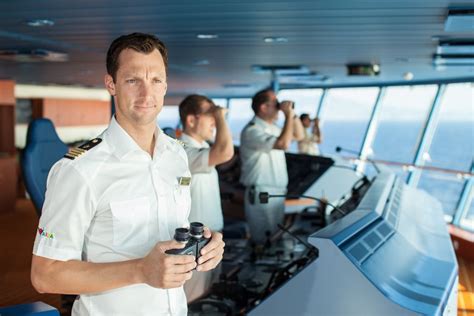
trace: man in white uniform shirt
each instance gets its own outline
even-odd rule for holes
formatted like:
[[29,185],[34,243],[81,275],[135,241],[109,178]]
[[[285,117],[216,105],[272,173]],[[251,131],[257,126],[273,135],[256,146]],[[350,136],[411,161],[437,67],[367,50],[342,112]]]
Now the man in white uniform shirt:
[[[319,120],[320,119],[316,118],[312,121],[307,113],[300,114],[300,120],[304,128],[304,138],[298,142],[298,149],[299,153],[310,155],[319,155],[320,153],[319,149],[318,144],[321,144],[322,138],[321,131],[319,125]],[[312,124],[311,133],[307,131],[311,126]]]
[[[246,187],[244,201],[245,213],[252,239],[256,244],[263,244],[266,240],[266,234],[272,234],[278,229],[277,224],[282,224],[284,216],[284,198],[270,198],[267,204],[261,204],[258,197],[260,192],[267,192],[271,194],[286,194],[288,179],[285,154],[292,140],[301,140],[303,136],[303,127],[293,111],[293,103],[289,101],[283,101],[280,105],[273,90],[267,89],[259,92],[252,98],[252,108],[255,114],[254,118],[245,126],[241,134],[240,151],[240,157],[242,162],[240,182]],[[273,123],[277,120],[279,109],[285,114],[285,120],[283,130]]]
[[[215,166],[231,159],[234,153],[232,139],[230,130],[225,119],[226,110],[217,106],[207,97],[199,95],[189,95],[180,103],[179,108],[180,117],[184,132],[180,138],[183,142],[192,176],[191,187],[191,209],[189,217],[190,222],[198,221],[206,224],[212,231],[222,231],[224,225],[219,187],[218,176]],[[195,273],[192,279],[187,282],[184,287],[188,301],[188,303],[200,297],[208,290],[212,283],[218,276],[220,269],[218,268],[211,272]],[[215,132],[215,141],[210,147],[207,141],[214,140]]]
[[173,239],[175,227],[187,226],[190,206],[189,173],[186,154],[181,146],[156,127],[156,118],[162,108],[167,85],[166,80],[167,51],[163,43],[152,35],[134,33],[116,39],[111,45],[107,54],[106,88],[114,98],[117,110],[106,131],[91,142],[72,150],[53,166],[48,177],[46,197],[33,250],[31,277],[34,287],[42,293],[78,294],[72,310],[73,315],[187,315],[187,306],[182,284],[191,278],[193,269],[207,271],[216,267],[222,257],[224,244],[220,233],[205,231],[205,235],[212,239],[202,251],[196,268],[195,256],[166,254],[165,250],[184,247]]
[[[189,218],[190,222],[196,221],[205,223],[212,231],[222,231],[223,227],[223,218],[219,187],[218,176],[215,166],[231,159],[234,153],[231,133],[225,119],[226,110],[215,105],[212,100],[204,96],[198,95],[189,95],[179,104],[179,110],[182,126],[183,124],[183,133],[180,139],[184,142],[190,169],[192,175],[191,190],[191,210]],[[214,139],[215,132],[215,141],[210,147],[207,141],[210,141]]]

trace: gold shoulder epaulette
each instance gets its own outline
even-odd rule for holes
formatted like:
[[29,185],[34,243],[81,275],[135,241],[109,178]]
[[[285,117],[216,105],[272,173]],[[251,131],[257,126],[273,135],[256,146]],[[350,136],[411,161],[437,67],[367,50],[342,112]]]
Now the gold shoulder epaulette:
[[64,155],[64,157],[73,160],[77,158],[92,148],[99,144],[102,140],[101,138],[95,138],[83,144],[78,147],[71,148],[68,152],[68,153]]
[[182,146],[182,147],[186,147],[186,144],[182,141],[178,139],[174,139],[176,143]]

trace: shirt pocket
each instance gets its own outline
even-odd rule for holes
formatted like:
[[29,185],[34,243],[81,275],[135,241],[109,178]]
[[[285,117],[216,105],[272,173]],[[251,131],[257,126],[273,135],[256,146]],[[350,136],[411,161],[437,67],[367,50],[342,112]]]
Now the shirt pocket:
[[131,248],[142,245],[148,241],[149,235],[149,231],[148,226],[150,218],[150,200],[146,197],[145,197],[122,201],[112,202],[110,203],[113,220],[113,243],[114,247],[123,248]]
[[173,194],[174,204],[176,208],[176,214],[178,215],[177,222],[183,221],[187,221],[190,212],[191,206],[191,199],[190,186],[176,185],[173,190]]

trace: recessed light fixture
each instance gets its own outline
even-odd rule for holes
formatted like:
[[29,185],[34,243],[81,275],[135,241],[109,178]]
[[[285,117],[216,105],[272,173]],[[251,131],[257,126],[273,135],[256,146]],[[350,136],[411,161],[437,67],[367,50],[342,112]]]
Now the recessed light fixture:
[[413,73],[411,72],[407,72],[403,74],[403,76],[404,80],[409,81],[413,79],[414,77]]
[[27,22],[27,25],[34,27],[52,26],[54,26],[55,22],[51,20],[47,19],[34,19],[36,20],[31,20]]
[[195,36],[199,39],[217,39],[219,36],[216,34],[197,34],[197,36]]
[[202,60],[197,60],[193,62],[193,65],[198,66],[205,66],[210,64],[209,60],[205,59],[200,59]]
[[284,37],[266,37],[263,39],[265,43],[284,43],[288,42],[288,39]]

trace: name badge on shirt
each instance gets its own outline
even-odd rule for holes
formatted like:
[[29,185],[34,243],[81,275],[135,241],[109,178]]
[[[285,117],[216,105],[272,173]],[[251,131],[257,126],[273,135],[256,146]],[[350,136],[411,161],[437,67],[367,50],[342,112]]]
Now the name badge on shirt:
[[191,177],[179,177],[178,180],[179,185],[184,186],[189,186],[191,181]]

